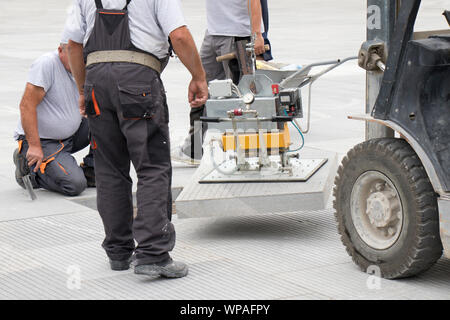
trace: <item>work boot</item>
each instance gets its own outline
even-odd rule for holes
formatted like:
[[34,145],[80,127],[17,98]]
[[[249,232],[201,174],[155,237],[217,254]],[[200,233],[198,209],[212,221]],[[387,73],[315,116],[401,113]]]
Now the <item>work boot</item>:
[[17,183],[24,189],[26,189],[25,185],[22,178],[27,175],[30,174],[30,170],[28,166],[26,158],[20,153],[18,148],[14,150],[13,156],[13,160],[16,167],[15,174],[15,178]]
[[86,165],[83,163],[81,163],[80,166],[84,173],[85,178],[86,178],[88,188],[89,187],[96,187],[95,176],[94,168]]
[[177,262],[170,259],[170,261],[163,264],[155,264],[141,265],[135,266],[134,270],[135,274],[145,275],[153,277],[160,276],[168,278],[180,278],[186,276],[188,273],[188,267],[185,263],[181,262]]
[[126,260],[109,260],[111,268],[114,271],[124,271],[129,269],[132,259],[133,258],[130,258]]

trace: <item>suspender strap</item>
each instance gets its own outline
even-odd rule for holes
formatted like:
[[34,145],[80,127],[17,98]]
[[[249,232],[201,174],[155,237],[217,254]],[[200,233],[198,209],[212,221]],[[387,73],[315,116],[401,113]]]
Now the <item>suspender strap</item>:
[[[103,6],[101,0],[95,0],[96,5],[97,9],[103,9]],[[127,8],[129,4],[131,1],[132,0],[127,0],[126,3],[125,8],[124,6],[123,10],[127,10]]]
[[129,4],[131,1],[132,0],[127,0],[126,2],[126,6],[122,9],[125,10],[127,10],[127,8]]

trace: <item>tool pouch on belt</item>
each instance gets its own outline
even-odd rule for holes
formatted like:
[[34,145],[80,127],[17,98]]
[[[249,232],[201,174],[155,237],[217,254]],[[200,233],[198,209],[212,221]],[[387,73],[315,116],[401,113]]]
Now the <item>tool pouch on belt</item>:
[[157,79],[150,85],[140,84],[120,85],[118,86],[119,92],[119,96],[123,117],[126,119],[141,119],[152,118],[157,123],[163,122],[168,123],[168,111],[166,101],[165,93],[161,83]]

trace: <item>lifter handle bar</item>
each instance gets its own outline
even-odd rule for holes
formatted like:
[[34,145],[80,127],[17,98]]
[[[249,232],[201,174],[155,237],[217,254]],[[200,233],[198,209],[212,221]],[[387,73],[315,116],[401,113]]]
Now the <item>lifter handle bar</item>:
[[213,123],[228,122],[233,122],[231,121],[240,122],[251,122],[255,121],[266,122],[289,122],[294,120],[294,117],[288,116],[275,116],[268,118],[269,117],[257,118],[231,118],[209,117],[200,117],[200,121],[205,122]]

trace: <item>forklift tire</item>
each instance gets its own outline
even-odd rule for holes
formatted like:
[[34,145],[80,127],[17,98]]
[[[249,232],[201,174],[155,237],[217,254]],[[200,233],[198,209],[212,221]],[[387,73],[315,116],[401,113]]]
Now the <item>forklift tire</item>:
[[421,273],[431,267],[442,256],[442,245],[440,237],[437,197],[420,160],[409,144],[404,139],[382,138],[367,141],[356,146],[344,157],[335,180],[334,197],[335,214],[341,239],[353,261],[365,272],[379,271],[378,275],[388,279],[405,278]]

